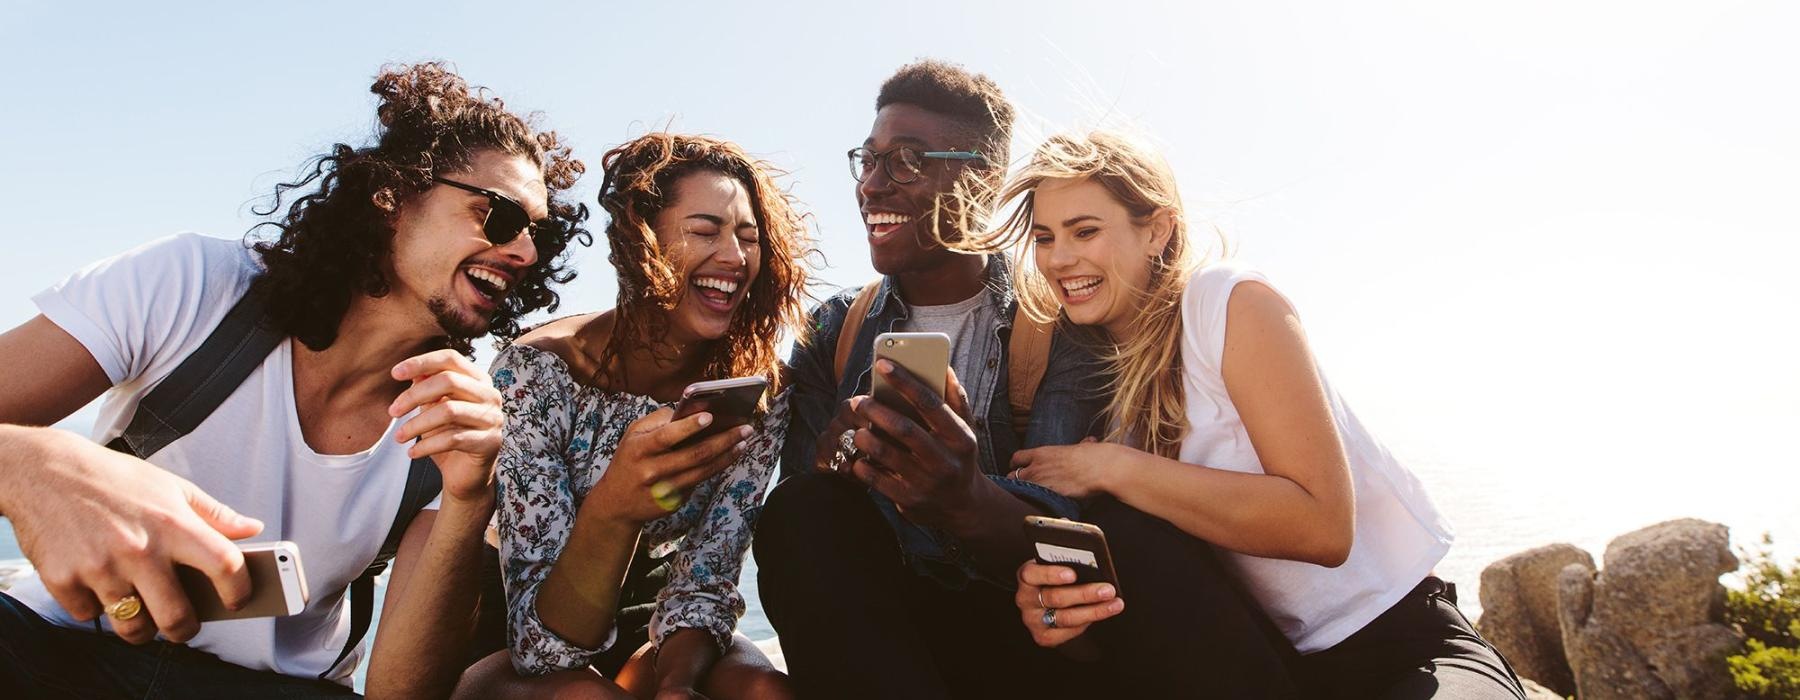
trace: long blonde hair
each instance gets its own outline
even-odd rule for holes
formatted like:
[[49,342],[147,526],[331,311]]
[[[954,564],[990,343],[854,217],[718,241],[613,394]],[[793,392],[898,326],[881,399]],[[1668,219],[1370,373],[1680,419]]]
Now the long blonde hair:
[[[1082,136],[1065,134],[1052,137],[1036,150],[1028,163],[1005,183],[998,195],[997,202],[1020,201],[996,226],[970,240],[965,248],[994,251],[1016,248],[1020,257],[1030,259],[1032,212],[1037,188],[1049,180],[1090,180],[1104,187],[1130,214],[1134,225],[1147,226],[1166,215],[1172,232],[1160,255],[1150,258],[1151,273],[1146,287],[1138,293],[1130,326],[1139,330],[1131,337],[1102,350],[1109,392],[1107,441],[1132,445],[1161,456],[1175,458],[1188,428],[1184,407],[1181,366],[1181,296],[1189,277],[1204,261],[1188,237],[1188,224],[1172,170],[1157,153],[1119,134],[1098,131]],[[1023,259],[1014,267],[1015,285],[1022,311],[1041,323],[1062,317],[1060,305],[1045,275]]]

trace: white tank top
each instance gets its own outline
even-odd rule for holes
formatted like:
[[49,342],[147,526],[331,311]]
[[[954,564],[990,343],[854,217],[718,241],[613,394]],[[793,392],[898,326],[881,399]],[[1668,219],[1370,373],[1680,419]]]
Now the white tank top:
[[[1355,503],[1354,542],[1346,563],[1332,569],[1304,562],[1249,556],[1221,549],[1227,562],[1282,631],[1302,654],[1326,650],[1365,626],[1400,600],[1443,559],[1454,537],[1451,527],[1434,506],[1419,480],[1365,429],[1321,372],[1321,378],[1351,469]],[[1243,280],[1269,284],[1263,275],[1234,261],[1208,264],[1192,276],[1182,298],[1184,399],[1189,432],[1180,444],[1180,461],[1248,474],[1265,472],[1227,389],[1221,372],[1229,297],[1234,287]]]

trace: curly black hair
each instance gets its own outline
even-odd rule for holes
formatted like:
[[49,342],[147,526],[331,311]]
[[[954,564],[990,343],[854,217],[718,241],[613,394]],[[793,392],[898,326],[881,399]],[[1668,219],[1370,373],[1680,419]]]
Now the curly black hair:
[[1003,168],[1010,160],[1010,143],[1015,116],[1014,108],[996,83],[984,74],[974,73],[959,65],[941,60],[926,58],[901,67],[882,84],[876,100],[876,110],[897,103],[908,104],[951,118],[970,131],[990,165]]
[[[543,171],[549,216],[531,232],[539,262],[523,271],[492,317],[488,331],[503,341],[519,334],[519,318],[538,309],[555,310],[561,300],[551,286],[573,280],[566,253],[571,240],[591,246],[592,236],[583,226],[589,208],[561,199],[586,169],[554,131],[535,131],[536,114],[521,119],[483,88],[472,88],[445,63],[385,66],[370,88],[380,99],[375,145],[356,148],[341,143],[309,162],[299,180],[278,184],[265,217],[279,211],[284,198],[298,189],[308,193],[293,199],[282,218],[252,227],[273,226],[281,232],[272,240],[249,240],[265,268],[253,281],[250,294],[261,294],[269,318],[275,327],[317,351],[334,344],[340,324],[355,295],[383,296],[390,292],[386,269],[395,232],[390,222],[397,208],[431,187],[433,175],[469,167],[478,151],[495,150],[529,159]],[[445,337],[444,345],[470,354],[472,337]]]

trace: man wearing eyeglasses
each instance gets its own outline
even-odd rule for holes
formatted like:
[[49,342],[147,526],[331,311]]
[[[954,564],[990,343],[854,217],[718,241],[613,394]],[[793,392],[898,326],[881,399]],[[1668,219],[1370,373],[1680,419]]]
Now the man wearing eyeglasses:
[[[0,511],[10,519],[37,573],[0,596],[0,687],[24,697],[349,697],[372,607],[373,575],[398,551],[367,679],[369,697],[446,696],[463,668],[476,605],[481,535],[494,510],[493,470],[503,422],[500,395],[465,355],[475,337],[516,334],[521,315],[555,302],[568,240],[582,237],[583,210],[560,200],[582,168],[550,132],[539,132],[437,63],[385,69],[371,88],[380,97],[378,141],[360,148],[339,144],[298,182],[276,189],[296,196],[270,236],[253,244],[187,234],[158,240],[84,268],[34,298],[42,313],[0,336]],[[203,622],[175,567],[192,567],[230,609],[268,589],[255,590],[234,540],[294,542],[310,598],[298,615]],[[94,442],[47,427],[105,392]]]
[[[1055,653],[1033,648],[1010,601],[1016,563],[1031,556],[1021,523],[1028,514],[1074,515],[1074,504],[1043,488],[1003,478],[1014,449],[1078,442],[1100,408],[1091,358],[1064,337],[1052,344],[1027,425],[1017,425],[1008,394],[1009,347],[1016,303],[1004,257],[956,252],[939,242],[958,240],[1004,175],[1014,111],[991,79],[941,61],[925,60],[902,68],[882,85],[871,134],[848,155],[873,266],[882,276],[871,300],[858,306],[856,291],[845,291],[813,310],[813,338],[793,351],[790,427],[782,459],[782,476],[760,516],[755,543],[761,599],[780,640],[795,685],[804,697],[1008,697],[1086,692]],[[951,378],[942,397],[898,367],[872,366],[874,337],[888,331],[942,332],[952,338]],[[872,372],[878,371],[920,410],[917,422],[869,399]],[[844,334],[851,313],[862,314],[853,339]],[[840,373],[836,354],[843,342],[851,343]]]

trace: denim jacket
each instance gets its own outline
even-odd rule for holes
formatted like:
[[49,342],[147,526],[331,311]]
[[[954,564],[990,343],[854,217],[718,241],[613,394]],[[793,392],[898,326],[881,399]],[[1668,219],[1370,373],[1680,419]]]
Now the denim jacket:
[[[1008,343],[1016,301],[1006,260],[998,255],[989,257],[985,282],[988,301],[997,309],[998,325],[982,377],[959,377],[972,397],[986,391],[990,397],[986,414],[973,420],[981,472],[1008,492],[1057,517],[1075,518],[1080,509],[1074,501],[1036,484],[1007,478],[1014,451],[1035,446],[1073,444],[1090,434],[1105,403],[1103,378],[1091,345],[1075,340],[1064,323],[1055,335],[1022,445],[1014,430],[1013,412],[1008,395]],[[812,470],[818,436],[844,399],[869,393],[874,339],[911,315],[892,278],[884,278],[850,352],[843,376],[835,383],[831,376],[838,339],[857,289],[845,290],[822,303],[810,313],[810,340],[795,346],[790,362],[790,422],[779,471],[782,478]],[[986,579],[947,534],[906,521],[888,498],[871,489],[870,494],[895,531],[901,549],[915,570],[950,588],[961,588],[972,578]]]

